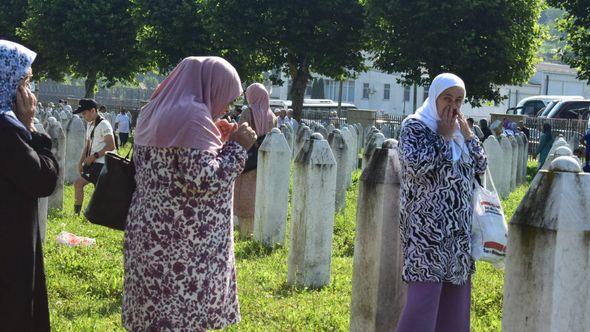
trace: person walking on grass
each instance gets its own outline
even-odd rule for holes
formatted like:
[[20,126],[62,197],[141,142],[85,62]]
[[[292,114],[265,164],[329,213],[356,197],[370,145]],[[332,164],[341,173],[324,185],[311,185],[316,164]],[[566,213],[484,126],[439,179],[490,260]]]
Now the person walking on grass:
[[97,111],[98,105],[93,99],[80,99],[79,106],[72,114],[81,114],[82,118],[89,124],[86,133],[86,143],[79,160],[78,169],[80,176],[74,183],[75,200],[74,207],[74,212],[77,216],[80,213],[84,198],[84,187],[90,183],[96,185],[99,175],[105,163],[105,153],[116,150],[113,133],[113,130],[109,122],[104,120]]
[[466,96],[466,90],[463,81],[456,75],[446,73],[437,76],[430,85],[428,97],[421,108],[403,122],[399,143],[400,162],[402,167],[401,188],[401,214],[400,231],[404,261],[401,278],[408,283],[407,300],[398,325],[398,332],[426,332],[439,331],[468,332],[470,328],[470,310],[471,276],[475,270],[475,263],[471,255],[471,229],[473,213],[472,201],[474,192],[474,179],[476,174],[484,173],[487,166],[487,158],[481,143],[470,127],[460,109]]
[[122,147],[127,143],[130,133],[131,121],[130,119],[123,109],[121,109],[115,120],[115,132],[118,132],[119,140],[120,143],[119,146]]

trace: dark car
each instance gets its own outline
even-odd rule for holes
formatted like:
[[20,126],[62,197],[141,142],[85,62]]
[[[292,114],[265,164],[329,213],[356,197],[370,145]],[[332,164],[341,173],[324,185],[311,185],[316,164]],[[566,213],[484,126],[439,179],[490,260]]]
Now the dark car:
[[542,115],[542,117],[546,116],[547,118],[562,119],[582,119],[587,120],[589,116],[590,112],[590,100],[571,100],[569,101],[563,101],[558,103],[552,107],[547,115]]

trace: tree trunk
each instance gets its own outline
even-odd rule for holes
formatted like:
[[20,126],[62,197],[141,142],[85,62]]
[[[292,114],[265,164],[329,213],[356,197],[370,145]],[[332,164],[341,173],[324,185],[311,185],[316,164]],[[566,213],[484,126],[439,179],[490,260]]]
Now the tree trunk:
[[305,92],[307,84],[309,77],[309,67],[305,62],[300,64],[290,64],[290,70],[292,78],[292,84],[291,91],[292,101],[293,117],[300,123],[303,114],[302,111]]
[[89,72],[87,76],[85,82],[85,98],[94,98],[95,96],[95,88],[97,81],[97,73],[95,72]]

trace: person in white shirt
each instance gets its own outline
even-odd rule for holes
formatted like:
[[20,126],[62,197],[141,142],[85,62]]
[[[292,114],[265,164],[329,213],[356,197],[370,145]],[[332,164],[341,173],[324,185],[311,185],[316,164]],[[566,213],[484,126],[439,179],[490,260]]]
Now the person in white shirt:
[[79,161],[78,169],[81,175],[74,183],[75,195],[74,212],[79,215],[84,198],[84,187],[90,183],[96,184],[97,180],[105,161],[104,157],[107,152],[115,150],[115,145],[112,127],[108,121],[104,121],[97,111],[98,105],[93,99],[80,99],[79,106],[72,114],[81,114],[84,120],[89,124],[86,132],[86,144]]
[[290,107],[287,111],[287,118],[289,119],[291,127],[293,128],[296,133],[299,125],[297,121],[293,118],[293,111]]
[[291,125],[291,122],[289,117],[287,117],[287,111],[284,109],[280,109],[277,120],[277,127],[281,128],[280,127],[284,124],[287,125]]
[[131,124],[130,118],[125,113],[123,109],[121,109],[115,120],[115,131],[118,131],[120,146],[121,147],[125,145],[129,137]]

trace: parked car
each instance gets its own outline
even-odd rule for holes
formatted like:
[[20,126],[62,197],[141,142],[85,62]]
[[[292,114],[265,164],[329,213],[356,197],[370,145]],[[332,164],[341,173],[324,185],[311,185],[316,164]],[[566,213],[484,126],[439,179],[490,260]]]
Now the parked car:
[[569,96],[547,95],[540,95],[536,96],[533,96],[522,99],[517,105],[516,107],[509,108],[505,114],[522,115],[532,117],[539,116],[541,112],[547,109],[549,105],[554,104],[561,101],[568,100],[581,100],[585,99],[581,96]]
[[590,100],[565,100],[567,101],[562,101],[556,104],[550,110],[547,115],[543,115],[540,117],[544,117],[558,119],[580,119],[587,120],[590,114]]

